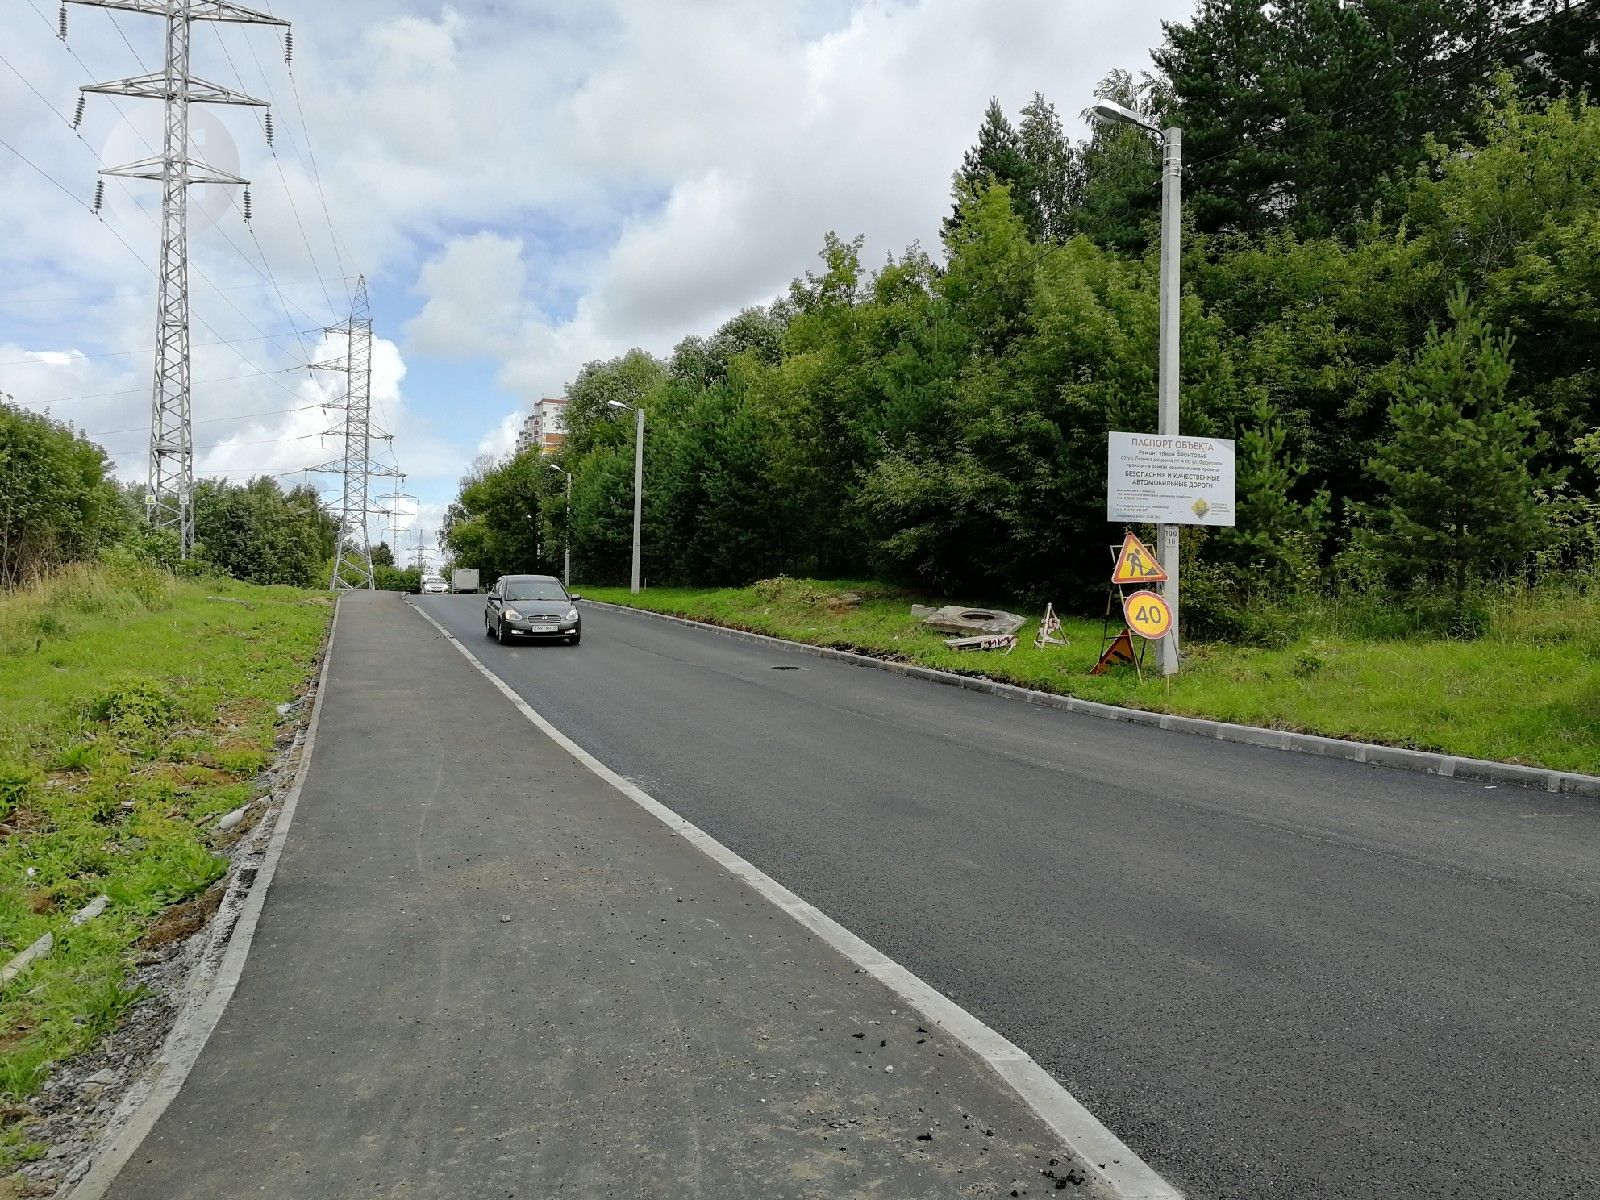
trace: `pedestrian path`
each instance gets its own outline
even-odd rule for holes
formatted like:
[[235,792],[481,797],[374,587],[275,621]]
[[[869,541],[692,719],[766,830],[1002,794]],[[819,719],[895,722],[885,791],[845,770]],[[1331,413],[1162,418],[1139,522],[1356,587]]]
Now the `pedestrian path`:
[[1097,1194],[1041,1121],[980,1062],[871,979],[580,764],[533,725],[397,595],[356,593],[342,598],[316,750],[238,991],[185,1085],[111,1189],[113,1200],[206,1200],[243,1194],[313,1200],[507,1197],[916,1198]]

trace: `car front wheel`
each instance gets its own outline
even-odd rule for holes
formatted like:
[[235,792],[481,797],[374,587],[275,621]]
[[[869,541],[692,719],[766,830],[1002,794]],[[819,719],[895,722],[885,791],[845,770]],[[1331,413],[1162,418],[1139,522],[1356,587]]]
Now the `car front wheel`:
[[498,624],[496,639],[500,645],[505,645],[509,643],[510,637],[503,619]]

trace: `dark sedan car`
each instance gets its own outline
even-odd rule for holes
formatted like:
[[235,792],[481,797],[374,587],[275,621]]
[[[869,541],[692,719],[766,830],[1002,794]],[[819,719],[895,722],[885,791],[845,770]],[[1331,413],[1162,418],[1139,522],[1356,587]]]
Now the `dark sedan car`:
[[573,602],[580,597],[569,595],[558,578],[540,575],[509,575],[500,577],[488,592],[485,616],[486,634],[504,644],[518,637],[561,639],[572,645],[579,644],[581,637],[581,617]]

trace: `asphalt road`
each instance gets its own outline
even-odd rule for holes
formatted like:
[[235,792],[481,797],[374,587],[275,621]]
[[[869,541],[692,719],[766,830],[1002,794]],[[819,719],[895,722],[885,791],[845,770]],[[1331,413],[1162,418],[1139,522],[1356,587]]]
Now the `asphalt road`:
[[183,1086],[111,1187],[110,1200],[217,1200],[248,1195],[295,1200],[839,1200],[846,1197],[922,1200],[1043,1193],[1105,1200],[1037,1115],[948,1033],[923,1027],[905,1003],[548,739],[393,592],[342,597],[317,737],[303,791],[236,991]]
[[1410,774],[1114,724],[762,647],[633,615],[586,609],[583,646],[495,646],[483,638],[481,597],[427,597],[418,601],[580,745],[1022,1045],[1144,1158],[1194,1198],[1600,1197],[1600,802]]

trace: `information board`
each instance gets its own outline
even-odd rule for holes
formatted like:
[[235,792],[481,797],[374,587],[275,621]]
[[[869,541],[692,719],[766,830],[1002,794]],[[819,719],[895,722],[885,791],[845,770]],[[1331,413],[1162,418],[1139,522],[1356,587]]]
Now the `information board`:
[[1229,526],[1235,525],[1235,446],[1232,440],[1170,435],[1137,434],[1113,431],[1109,433],[1108,461],[1107,521],[1116,522]]

